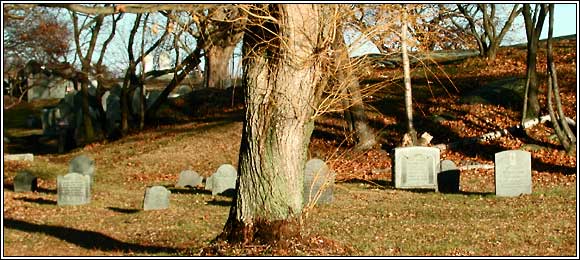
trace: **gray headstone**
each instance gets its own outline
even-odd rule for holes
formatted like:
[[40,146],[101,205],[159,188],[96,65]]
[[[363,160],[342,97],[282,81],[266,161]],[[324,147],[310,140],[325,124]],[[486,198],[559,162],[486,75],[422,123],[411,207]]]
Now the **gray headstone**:
[[69,172],[74,172],[89,176],[90,178],[91,184],[94,177],[95,168],[94,164],[94,160],[93,160],[85,155],[79,155],[72,159],[69,164]]
[[304,186],[303,201],[304,205],[309,205],[313,203],[316,205],[328,204],[333,201],[333,196],[335,173],[328,167],[324,161],[315,158],[308,161],[305,166],[304,175]]
[[203,177],[199,176],[197,172],[190,170],[186,170],[181,172],[177,183],[175,186],[178,187],[185,187],[187,186],[194,187],[201,184],[203,180]]
[[116,128],[119,123],[120,125],[121,119],[121,102],[120,95],[117,94],[117,89],[113,88],[109,93],[105,102],[107,109],[105,109],[106,123],[107,131],[111,131]]
[[109,91],[108,89],[101,97],[101,104],[103,108],[103,109],[106,113],[107,109],[107,100],[111,93],[110,89]]
[[57,190],[58,196],[57,205],[81,205],[89,203],[91,194],[90,189],[90,177],[87,175],[83,175],[79,173],[73,173],[69,173],[63,176],[57,176]]
[[149,92],[146,99],[147,108],[148,108],[155,102],[157,98],[161,95],[162,91],[154,89]]
[[235,189],[236,182],[237,176],[237,171],[232,165],[228,164],[222,164],[217,170],[214,174],[207,179],[206,184],[206,189],[211,190],[213,195],[220,194],[226,191],[231,189],[231,190]]
[[522,194],[532,194],[531,162],[531,155],[529,152],[520,150],[509,150],[501,152],[495,154],[495,182],[496,196],[509,197],[518,196]]
[[408,189],[432,189],[437,190],[437,174],[439,170],[440,152],[439,148],[427,147],[411,146],[413,147],[403,147],[395,148],[394,173],[393,177],[394,179],[395,188]]
[[35,191],[37,188],[37,177],[28,172],[24,171],[22,172],[18,172],[13,181],[14,187],[14,191],[17,192],[24,192]]
[[171,192],[163,186],[153,186],[146,189],[143,204],[143,210],[154,210],[165,209],[169,207],[169,199]]
[[444,193],[455,193],[459,192],[460,188],[460,171],[454,162],[450,160],[442,160],[440,164],[440,172],[438,173],[437,180],[438,191]]

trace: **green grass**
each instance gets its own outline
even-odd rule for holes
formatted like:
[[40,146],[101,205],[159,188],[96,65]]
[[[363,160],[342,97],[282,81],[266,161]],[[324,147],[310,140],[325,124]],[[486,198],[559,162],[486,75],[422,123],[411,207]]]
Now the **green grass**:
[[[309,213],[308,232],[324,234],[331,238],[353,247],[355,255],[414,255],[418,256],[473,255],[575,255],[575,187],[562,187],[557,189],[566,191],[566,195],[559,192],[541,196],[535,194],[514,198],[504,198],[492,196],[427,193],[417,193],[399,190],[370,190],[364,186],[352,184],[343,184],[344,189],[338,189],[334,203],[331,207],[318,208]],[[529,244],[543,244],[542,248]],[[545,221],[551,219],[558,221]]]

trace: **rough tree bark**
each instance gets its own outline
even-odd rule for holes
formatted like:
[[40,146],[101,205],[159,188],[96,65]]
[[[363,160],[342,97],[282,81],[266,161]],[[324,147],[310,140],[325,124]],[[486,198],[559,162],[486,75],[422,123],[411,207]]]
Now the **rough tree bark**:
[[[204,84],[205,88],[213,88],[224,89],[230,87],[228,83],[231,74],[229,70],[229,62],[232,57],[237,41],[232,43],[228,42],[227,46],[214,45],[209,47],[205,55]],[[238,42],[240,38],[241,40],[242,33],[237,34]]]
[[269,243],[283,241],[287,238],[299,235],[300,229],[299,220],[302,211],[303,175],[307,149],[314,126],[313,116],[315,103],[322,92],[317,88],[321,76],[318,59],[320,48],[320,5],[277,4],[266,7],[275,20],[255,20],[245,33],[243,50],[245,55],[244,64],[246,89],[246,112],[241,143],[236,190],[229,216],[220,238],[233,242],[254,242]]

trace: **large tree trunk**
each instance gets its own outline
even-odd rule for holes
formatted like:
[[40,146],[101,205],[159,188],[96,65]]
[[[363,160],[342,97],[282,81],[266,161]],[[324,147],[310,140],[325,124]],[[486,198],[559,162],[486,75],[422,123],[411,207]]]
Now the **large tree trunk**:
[[[229,85],[231,74],[229,70],[229,62],[232,57],[237,42],[233,42],[232,44],[224,47],[215,45],[210,47],[207,51],[205,55],[204,83],[205,88],[213,88],[224,89],[231,86]],[[241,37],[241,33],[239,39]]]
[[319,63],[314,55],[319,44],[320,27],[318,5],[289,5],[269,5],[269,11],[278,22],[274,24],[269,21],[250,27],[244,38],[244,61],[246,90],[246,112],[241,143],[236,192],[227,222],[220,237],[232,242],[256,242],[269,243],[281,241],[299,234],[300,230],[299,220],[303,206],[302,198],[304,165],[307,158],[307,149],[314,125],[313,116],[315,104],[321,92],[317,88],[320,78]]
[[[240,13],[233,9],[217,7],[208,11],[215,23],[209,26],[211,32],[208,37],[210,39],[207,43],[205,54],[204,87],[209,88],[213,88],[224,89],[231,86],[229,83],[231,75],[229,68],[229,62],[233,55],[236,46],[243,36],[243,32],[240,26],[228,21],[236,18]],[[219,22],[215,20],[220,20]]]

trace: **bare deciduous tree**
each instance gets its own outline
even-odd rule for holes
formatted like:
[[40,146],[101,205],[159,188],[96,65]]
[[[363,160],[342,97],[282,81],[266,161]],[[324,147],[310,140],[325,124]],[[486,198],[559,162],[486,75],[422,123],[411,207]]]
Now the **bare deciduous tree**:
[[[574,154],[576,151],[576,137],[568,125],[565,114],[564,114],[560,97],[557,76],[557,72],[553,57],[552,39],[554,23],[554,4],[543,4],[544,8],[548,8],[549,18],[549,26],[547,44],[547,62],[548,82],[547,105],[553,127],[560,142],[566,151],[570,154]],[[556,106],[557,114],[554,110],[554,105]],[[553,100],[553,98],[555,101],[555,105]]]

